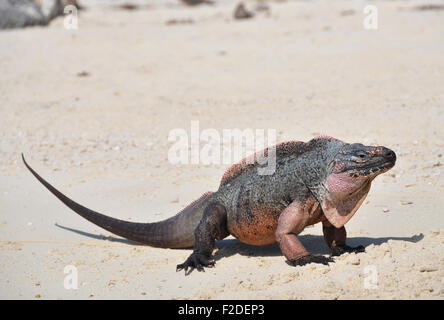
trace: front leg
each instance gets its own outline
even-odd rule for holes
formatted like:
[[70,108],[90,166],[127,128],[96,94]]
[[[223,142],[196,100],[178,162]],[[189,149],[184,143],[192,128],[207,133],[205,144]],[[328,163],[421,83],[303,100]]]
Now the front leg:
[[327,264],[334,261],[330,258],[327,258],[323,256],[314,256],[309,253],[298,239],[296,235],[300,233],[305,227],[309,216],[304,205],[302,205],[298,202],[293,202],[281,213],[276,231],[276,240],[279,244],[282,252],[290,263],[295,266],[301,266],[312,262],[316,263]]
[[333,256],[338,256],[342,254],[347,252],[352,253],[364,252],[365,248],[361,245],[356,247],[351,247],[346,244],[346,231],[344,226],[340,228],[335,228],[329,221],[323,221],[323,229],[324,239],[327,244],[331,250]]
[[199,224],[195,230],[195,244],[193,252],[190,256],[184,263],[177,265],[176,271],[185,270],[186,275],[188,268],[195,268],[199,271],[204,271],[204,267],[213,267],[215,263],[211,258],[212,253],[215,245],[215,240],[220,240],[229,235],[227,228],[227,217],[225,208],[221,205],[216,203],[212,203],[206,207],[202,218]]

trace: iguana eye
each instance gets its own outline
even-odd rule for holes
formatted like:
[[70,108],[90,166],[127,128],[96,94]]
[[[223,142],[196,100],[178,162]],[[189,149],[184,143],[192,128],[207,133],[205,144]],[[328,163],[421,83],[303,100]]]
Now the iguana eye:
[[356,152],[354,156],[353,155],[354,160],[361,161],[365,160],[370,156],[365,152],[361,151],[357,151],[359,152]]

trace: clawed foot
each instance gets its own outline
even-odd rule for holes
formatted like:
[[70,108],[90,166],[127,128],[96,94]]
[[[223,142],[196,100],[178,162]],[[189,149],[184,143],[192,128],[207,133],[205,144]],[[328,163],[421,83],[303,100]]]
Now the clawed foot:
[[329,262],[334,262],[334,261],[331,257],[317,256],[310,255],[308,256],[302,257],[296,260],[290,261],[289,262],[291,265],[296,266],[303,266],[310,263],[319,263],[324,265],[328,265]]
[[365,247],[361,245],[356,247],[351,247],[347,245],[338,245],[332,248],[332,256],[339,256],[345,253],[354,253],[365,252]]
[[215,261],[206,256],[202,254],[196,253],[194,253],[190,255],[190,256],[184,263],[180,264],[177,265],[176,270],[177,271],[179,271],[183,269],[185,270],[185,274],[187,274],[188,268],[191,268],[190,272],[195,268],[199,271],[204,271],[204,267],[214,267],[215,263]]

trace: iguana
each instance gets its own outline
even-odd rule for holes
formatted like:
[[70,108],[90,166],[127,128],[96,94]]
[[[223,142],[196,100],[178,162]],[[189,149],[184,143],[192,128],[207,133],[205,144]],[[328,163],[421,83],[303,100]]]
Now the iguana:
[[[57,190],[36,173],[26,162],[22,154],[24,163],[34,176],[52,193],[71,209],[89,221],[115,234],[140,243],[163,248],[194,248],[193,252],[184,263],[177,265],[177,270],[195,268],[201,271],[216,264],[211,255],[216,241],[231,235],[245,243],[255,245],[268,245],[278,242],[283,254],[289,263],[296,266],[313,262],[327,264],[333,261],[331,257],[311,255],[296,237],[307,226],[322,222],[324,238],[334,257],[345,252],[364,252],[364,246],[352,247],[346,245],[346,231],[344,226],[359,208],[369,191],[372,180],[378,175],[385,172],[394,166],[397,155],[391,150],[382,146],[368,146],[358,143],[349,144],[328,136],[321,136],[307,142],[293,141],[280,143],[274,147],[276,164],[274,173],[269,175],[259,175],[257,169],[263,166],[253,155],[234,165],[226,171],[216,192],[207,192],[176,215],[163,221],[152,223],[141,223],[129,222],[109,217],[91,210],[73,201]],[[272,149],[264,149],[264,157]]]

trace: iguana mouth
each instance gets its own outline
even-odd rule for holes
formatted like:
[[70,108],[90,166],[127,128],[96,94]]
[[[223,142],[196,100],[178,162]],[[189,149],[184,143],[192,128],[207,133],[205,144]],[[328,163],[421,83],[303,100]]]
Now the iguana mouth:
[[379,165],[375,166],[375,165],[363,167],[361,168],[357,168],[349,170],[349,175],[355,177],[363,176],[367,176],[384,173],[385,172],[392,168],[395,164],[395,162],[393,161],[387,161]]

